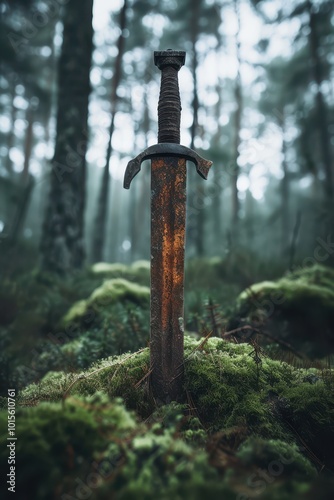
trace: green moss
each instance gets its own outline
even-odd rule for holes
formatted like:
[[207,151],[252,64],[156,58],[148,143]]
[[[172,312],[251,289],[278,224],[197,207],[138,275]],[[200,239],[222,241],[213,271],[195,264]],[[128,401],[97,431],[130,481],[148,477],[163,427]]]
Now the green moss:
[[284,395],[286,402],[286,418],[288,418],[291,425],[298,436],[300,441],[309,444],[310,450],[316,456],[320,463],[324,464],[331,469],[333,469],[334,463],[334,456],[331,442],[334,437],[334,393],[332,388],[329,389],[323,382],[319,381],[315,384],[303,383],[296,387],[292,386],[285,391]]
[[94,278],[98,277],[101,279],[106,279],[123,278],[129,281],[136,282],[143,285],[149,285],[150,277],[150,262],[145,260],[140,260],[128,265],[117,263],[106,263],[102,262],[94,264],[89,271]]
[[85,300],[80,300],[73,305],[64,317],[63,322],[64,324],[68,324],[71,323],[78,318],[80,318],[87,314],[87,301]]
[[52,400],[53,401],[61,400],[65,394],[71,394],[92,395],[98,391],[102,391],[108,394],[112,397],[123,397],[130,408],[136,409],[142,414],[148,414],[152,407],[152,403],[148,402],[144,385],[136,387],[137,382],[146,375],[149,369],[149,353],[147,348],[142,351],[131,355],[125,354],[116,357],[112,357],[94,364],[91,368],[78,374],[71,373],[67,374],[63,372],[50,372],[37,384],[31,384],[21,392],[21,399],[23,404],[34,404],[38,401]]
[[[228,488],[221,483],[214,468],[209,465],[205,450],[186,442],[177,434],[174,426],[150,425],[136,422],[133,416],[124,407],[121,400],[110,401],[106,394],[98,392],[88,397],[70,397],[63,403],[41,403],[31,408],[20,408],[17,412],[17,461],[16,466],[18,471],[16,489],[23,498],[23,492],[29,491],[29,497],[39,500],[52,497],[57,490],[57,496],[67,498],[76,497],[78,486],[93,498],[110,499],[110,492],[117,492],[117,498],[133,498],[154,499],[158,494],[160,498],[201,498],[200,492],[222,492]],[[1,435],[7,431],[7,414],[3,410],[0,414],[0,429]],[[5,470],[8,454],[4,447],[0,452],[0,464]],[[176,420],[180,420],[175,407],[172,411]],[[49,379],[56,378],[54,373]],[[228,497],[233,498],[230,491]]]
[[315,480],[317,476],[316,469],[312,466],[307,458],[301,454],[300,450],[295,444],[291,444],[278,440],[265,440],[250,436],[240,447],[235,456],[236,461],[226,474],[229,484],[234,486],[239,493],[237,498],[245,500],[251,498],[257,498],[281,500],[289,500],[293,498],[312,498],[304,495],[308,493],[311,482]]
[[289,280],[303,280],[308,283],[313,283],[320,286],[329,287],[329,288],[333,286],[334,278],[334,269],[332,268],[317,264],[310,267],[305,267],[296,270],[288,274]]
[[59,346],[55,349],[50,350],[46,353],[44,348],[41,348],[42,354],[36,359],[36,368],[42,372],[49,361],[49,369],[75,370],[85,368],[96,360],[129,351],[135,351],[147,344],[148,336],[150,291],[147,287],[128,281],[121,277],[106,281],[93,291],[88,299],[76,302],[64,316],[61,323],[61,331],[52,337]]
[[283,278],[277,282],[271,282],[267,281],[253,285],[239,296],[239,300],[241,303],[249,299],[263,299],[270,298],[275,304],[275,298],[278,297],[278,304],[284,309],[291,309],[295,307],[305,309],[311,303],[319,306],[323,309],[330,309],[334,307],[334,292],[333,290],[318,284],[305,282],[304,279],[295,280]]
[[95,304],[105,306],[122,299],[129,300],[139,304],[148,302],[149,300],[150,292],[148,288],[128,281],[120,278],[118,279],[109,280],[103,283],[103,285],[94,291],[89,300],[89,305]]
[[[54,403],[41,403],[37,406],[32,408],[18,408],[16,415],[16,434],[18,438],[16,442],[16,470],[20,472],[16,476],[16,488],[23,498],[23,491],[29,491],[29,498],[43,499],[52,497],[52,493],[58,488],[59,494],[66,492],[67,478],[72,477],[70,483],[75,484],[75,477],[85,477],[91,470],[91,464],[106,447],[106,442],[116,437],[120,438],[135,428],[135,421],[122,405],[120,401],[111,403],[105,394],[96,394],[89,398],[76,397],[67,399],[66,404]],[[7,470],[8,449],[1,446],[0,455],[1,470]],[[0,411],[0,435],[6,434],[7,424],[7,415],[5,411]]]
[[[334,438],[334,419],[333,370],[297,369],[286,363],[273,360],[260,353],[258,361],[252,345],[230,343],[214,337],[203,343],[185,336],[185,369],[184,402],[157,408],[149,390],[150,359],[148,347],[131,354],[123,352],[144,346],[147,335],[149,300],[148,289],[132,281],[144,282],[149,272],[148,262],[137,262],[131,266],[99,264],[74,278],[71,285],[56,283],[56,296],[62,300],[61,311],[67,303],[73,303],[73,282],[81,289],[75,296],[76,303],[65,317],[64,326],[78,325],[78,338],[41,354],[34,362],[65,371],[49,371],[39,383],[30,385],[19,394],[17,416],[19,488],[38,500],[66,494],[76,499],[79,479],[86,488],[87,497],[106,500],[111,494],[120,499],[160,499],[252,498],[260,492],[248,481],[261,470],[268,472],[271,463],[281,459],[285,469],[271,482],[262,479],[265,485],[261,498],[280,500],[303,497],[309,491],[315,465],[325,473],[334,466],[334,454],[331,444]],[[287,303],[302,304],[311,293],[310,303],[330,309],[332,272],[320,267],[312,270],[298,271],[276,282],[267,282],[253,287],[252,293],[241,297],[239,305],[247,306],[249,314],[259,312],[260,307],[253,308],[254,300],[262,302],[275,293],[284,291],[286,304],[276,302],[284,321],[292,321]],[[99,470],[101,460],[112,464],[109,475],[101,477],[93,486],[87,486],[89,475]],[[6,435],[7,411],[0,411],[0,435]],[[0,452],[0,465],[7,468],[7,452]],[[216,258],[211,267],[217,270],[217,287],[221,281],[218,271],[220,263]],[[53,286],[48,277],[43,277],[48,288]],[[318,304],[312,292],[322,297]],[[216,439],[215,453],[210,442]],[[40,281],[38,294],[45,287]],[[209,435],[208,456],[205,447]],[[66,373],[79,368],[80,372]],[[221,435],[229,438],[221,442]],[[131,410],[136,410],[139,421]]]
[[121,275],[126,274],[128,269],[127,266],[119,263],[110,263],[101,262],[94,264],[91,268],[91,272],[97,275]]
[[230,323],[229,328],[233,328],[246,324],[252,324],[258,328],[265,328],[275,337],[280,338],[288,342],[298,350],[304,351],[310,357],[324,356],[333,351],[334,321],[334,270],[316,264],[315,266],[295,271],[275,282],[265,281],[253,285],[240,294],[237,303],[237,308]]
[[[322,373],[316,370],[297,369],[285,363],[262,357],[260,364],[255,363],[253,349],[251,345],[229,343],[217,338],[210,339],[200,348],[201,343],[185,336],[185,390],[196,409],[196,414],[205,429],[209,432],[236,427],[247,429],[247,432],[267,439],[280,439],[290,443],[303,441],[310,449],[315,451],[322,450],[321,460],[328,465],[334,458],[333,451],[326,445],[334,436],[333,417],[334,399],[333,392],[328,390],[327,382],[322,379]],[[145,348],[142,352],[110,358],[99,362],[80,374],[50,374],[38,384],[30,386],[21,393],[22,401],[29,405],[36,400],[61,399],[64,393],[86,395],[93,394],[96,390],[105,392],[111,397],[122,396],[128,408],[136,410],[142,417],[147,418],[154,410],[154,401],[150,398],[147,388],[149,365],[149,350]],[[313,377],[317,377],[317,382],[313,384]]]
[[129,301],[138,305],[148,305],[149,301],[150,292],[148,288],[128,281],[122,278],[118,278],[116,279],[108,280],[95,290],[88,299],[76,302],[64,317],[62,322],[65,326],[79,320],[83,320],[85,317],[89,317],[92,313],[92,311],[98,312],[101,308],[105,308],[119,301]]
[[[22,409],[22,421],[29,421],[23,415],[38,415],[41,421],[31,423],[48,438],[45,443],[33,431],[31,435],[39,446],[32,452],[50,456],[45,462],[54,475],[46,474],[41,487],[57,486],[72,496],[76,487],[74,479],[79,473],[83,481],[90,471],[84,468],[93,461],[106,460],[112,465],[108,476],[93,488],[97,499],[107,499],[111,491],[117,492],[117,498],[124,499],[178,498],[182,499],[199,498],[203,496],[233,498],[237,495],[246,495],[246,499],[259,492],[253,480],[263,470],[273,482],[258,478],[264,486],[263,498],[288,499],[290,495],[297,498],[309,489],[315,474],[315,466],[324,466],[326,470],[333,466],[334,454],[330,444],[334,438],[333,418],[334,396],[318,370],[297,369],[285,363],[262,357],[260,363],[255,363],[253,347],[247,344],[229,343],[217,338],[208,339],[205,343],[185,337],[185,399],[183,404],[175,403],[157,408],[150,396],[147,383],[149,372],[149,350],[112,357],[98,362],[80,374],[48,373],[39,384],[30,385],[20,394],[19,405],[38,405],[29,409]],[[67,456],[62,445],[68,437],[69,428],[73,434],[71,442],[76,456],[82,456],[84,465],[64,473],[63,466]],[[216,449],[211,446],[209,459],[204,447],[207,435],[217,442]],[[57,433],[64,433],[59,448],[50,450],[49,443],[58,442]],[[215,431],[229,437],[220,449]],[[131,408],[145,421],[136,422]],[[40,401],[51,401],[49,413],[43,413],[48,406]],[[30,438],[27,432],[22,445],[25,449]],[[226,471],[223,478],[215,469]],[[73,417],[67,414],[77,407]],[[123,397],[125,408],[120,400],[114,398]],[[236,443],[233,449],[229,448],[232,442]],[[51,427],[55,433],[50,437]]]
[[296,444],[290,444],[285,441],[271,439],[267,440],[254,437],[250,437],[241,445],[237,453],[237,457],[240,458],[243,464],[255,466],[265,470],[269,469],[268,473],[273,472],[272,476],[276,477],[284,474],[285,479],[288,476],[297,479],[302,479],[316,477],[316,470],[302,454]]
[[140,260],[133,262],[130,268],[134,273],[149,273],[150,271],[150,262],[146,260]]
[[[215,430],[236,425],[240,426],[245,425],[266,436],[278,435],[282,436],[284,429],[277,423],[267,404],[262,401],[269,389],[277,386],[286,379],[293,380],[293,374],[279,363],[268,359],[263,359],[261,364],[260,373],[252,357],[252,347],[247,344],[232,344],[216,339],[210,339],[203,350],[199,350],[189,357],[185,364],[186,378],[186,387],[191,394],[197,408],[200,408],[200,417]],[[192,340],[191,345],[197,345]]]
[[195,449],[173,435],[168,429],[157,434],[153,432],[137,436],[132,441],[130,447],[125,450],[125,464],[117,473],[115,483],[118,493],[118,498],[122,499],[129,498],[152,499],[157,497],[166,499],[173,498],[200,498],[204,491],[212,493],[227,490],[226,486],[219,482],[217,473],[208,463],[207,456],[204,451]]

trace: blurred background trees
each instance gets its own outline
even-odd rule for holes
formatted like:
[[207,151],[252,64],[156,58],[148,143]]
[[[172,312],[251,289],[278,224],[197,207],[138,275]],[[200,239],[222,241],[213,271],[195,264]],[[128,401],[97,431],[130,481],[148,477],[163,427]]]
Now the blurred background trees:
[[86,156],[88,136],[87,122],[88,118],[88,101],[91,89],[90,80],[90,73],[92,53],[92,14],[93,0],[86,1],[82,6],[80,0],[72,0],[66,5],[63,27],[63,39],[60,58],[58,64],[58,88],[55,151],[51,166],[51,186],[45,213],[41,242],[42,268],[48,271],[52,271],[62,274],[74,268],[82,268],[85,255],[83,238],[84,228],[84,215],[86,191]]
[[178,3],[171,0],[119,0],[109,7],[102,0],[1,1],[0,194],[0,245],[2,274],[9,272],[16,257],[35,267],[39,261],[48,270],[60,272],[100,260],[126,262],[149,257],[149,196],[150,192],[149,167],[145,165],[129,193],[121,187],[127,160],[157,140],[157,107],[160,73],[153,65],[153,51],[170,47],[187,51],[186,67],[179,74],[182,105],[181,142],[215,161],[208,183],[200,184],[189,168],[187,256],[216,256],[229,259],[243,252],[260,260],[279,263],[284,269],[298,259],[312,256],[318,237],[327,239],[333,226],[334,91],[333,87],[334,10],[332,1],[322,0],[283,2],[279,0],[200,0]]

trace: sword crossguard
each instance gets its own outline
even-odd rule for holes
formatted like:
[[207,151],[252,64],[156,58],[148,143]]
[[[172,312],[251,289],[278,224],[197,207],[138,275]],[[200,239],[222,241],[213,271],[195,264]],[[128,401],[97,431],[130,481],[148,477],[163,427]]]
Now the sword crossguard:
[[180,144],[180,131],[181,105],[178,82],[178,72],[185,62],[185,52],[168,49],[165,51],[154,51],[154,63],[162,71],[160,93],[158,107],[158,143],[173,143]]
[[206,180],[211,166],[213,162],[205,159],[191,149],[181,145],[173,143],[161,143],[149,147],[133,159],[129,161],[125,173],[123,187],[128,190],[133,179],[141,170],[141,163],[147,159],[150,159],[156,157],[170,157],[172,156],[186,159],[194,163],[196,167],[197,172],[202,178]]

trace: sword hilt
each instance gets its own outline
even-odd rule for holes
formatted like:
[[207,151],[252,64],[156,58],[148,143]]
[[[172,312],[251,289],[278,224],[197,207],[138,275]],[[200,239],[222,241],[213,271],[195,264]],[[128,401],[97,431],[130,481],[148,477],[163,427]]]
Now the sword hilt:
[[165,51],[154,51],[154,63],[162,71],[160,93],[158,107],[158,143],[173,143],[180,144],[180,130],[181,108],[181,104],[178,83],[178,72],[185,62],[185,51],[176,51],[169,49]]

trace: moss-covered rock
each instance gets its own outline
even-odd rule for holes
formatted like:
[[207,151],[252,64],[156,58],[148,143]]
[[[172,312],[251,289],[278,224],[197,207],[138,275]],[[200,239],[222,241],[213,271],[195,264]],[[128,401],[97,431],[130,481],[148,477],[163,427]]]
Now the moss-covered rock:
[[115,278],[117,279],[108,280],[95,290],[88,299],[76,302],[66,314],[63,319],[63,324],[65,327],[74,323],[83,323],[88,321],[94,314],[98,315],[99,313],[103,314],[107,308],[118,302],[123,301],[130,303],[147,307],[149,303],[150,292],[149,288],[133,283],[122,278]]
[[133,283],[122,278],[118,278],[105,281],[102,285],[95,290],[88,299],[79,301],[72,306],[63,319],[64,326],[77,322],[87,321],[87,317],[89,317],[94,313],[105,313],[105,309],[114,304],[121,301],[127,301],[139,305],[143,305],[147,307],[149,303],[150,292],[149,288]]
[[[321,371],[294,368],[287,364],[263,356],[260,363],[255,363],[252,345],[228,343],[217,338],[210,339],[203,345],[195,340],[185,337],[185,393],[196,409],[196,414],[209,433],[235,427],[243,428],[247,433],[269,439],[279,439],[291,443],[305,444],[324,463],[329,466],[334,463],[334,453],[329,444],[334,438],[334,422],[333,417],[334,395],[327,380]],[[154,410],[154,402],[150,397],[145,383],[148,379],[149,367],[149,350],[144,348],[141,352],[114,357],[100,362],[81,374],[50,374],[38,384],[30,386],[22,392],[22,401],[29,404],[42,400],[60,400],[66,394],[90,395],[97,391],[103,391],[112,397],[122,396],[128,408],[136,410],[141,416],[147,418]],[[315,383],[309,381],[309,375],[318,377]]]
[[316,265],[311,267],[298,270],[289,274],[277,281],[265,281],[253,285],[240,294],[237,303],[237,307],[228,327],[230,330],[247,324],[259,329],[265,329],[274,337],[289,343],[296,349],[305,353],[311,357],[320,357],[334,351],[334,270],[320,265]]
[[149,301],[150,293],[148,288],[126,280],[121,277],[106,281],[93,291],[88,299],[77,301],[63,317],[58,332],[48,335],[50,341],[41,342],[39,346],[41,354],[34,360],[34,369],[43,374],[48,370],[64,370],[71,371],[88,367],[93,362],[99,359],[129,351],[135,351],[147,344],[149,332]]
[[129,267],[124,264],[116,263],[99,262],[94,264],[91,267],[91,272],[97,275],[101,275],[104,277],[110,275],[108,276],[118,277],[123,275],[127,273]]
[[128,281],[123,279],[112,279],[104,282],[102,286],[95,290],[89,299],[89,303],[99,305],[106,306],[122,299],[131,301],[138,304],[146,303],[147,304],[149,300],[150,292],[148,288]]
[[[64,369],[71,370],[87,367],[92,361],[129,350],[133,351],[145,345],[148,341],[149,319],[149,300],[148,289],[150,273],[150,263],[142,260],[129,265],[117,263],[98,263],[86,269],[73,272],[64,279],[36,269],[9,280],[3,280],[0,284],[0,322],[3,326],[0,335],[0,348],[6,351],[2,356],[0,391],[5,393],[7,385],[16,385],[21,386],[27,382],[38,379],[48,370]],[[194,315],[194,321],[190,321],[189,327],[196,331],[203,329],[197,317],[202,314],[203,305],[213,290],[231,301],[231,292],[225,286],[222,293],[221,279],[217,278],[214,286],[206,279],[206,289],[199,292],[202,276],[217,276],[216,272],[202,273],[197,265],[190,265],[187,275],[187,290],[186,299],[189,316]],[[215,266],[209,262],[208,266],[211,270]],[[205,262],[202,269],[207,267]]]
[[143,285],[149,285],[150,277],[150,265],[149,261],[144,260],[140,260],[128,265],[117,263],[108,263],[102,262],[94,264],[89,270],[90,274],[94,277],[100,277],[98,278],[108,279],[123,278],[132,281],[136,282]]
[[[147,344],[149,319],[149,288],[121,277],[106,281],[103,272],[94,274],[88,269],[73,274],[64,279],[37,271],[32,271],[14,281],[5,281],[0,284],[0,308],[9,310],[0,312],[3,324],[0,331],[0,362],[0,394],[6,392],[8,386],[21,386],[39,378],[49,370],[66,370],[71,371],[87,367],[95,360],[128,351],[134,351]],[[128,275],[130,279],[134,279],[148,269],[143,261],[130,266],[111,264],[102,266],[111,266],[119,271],[133,269]],[[2,295],[5,300],[1,303]]]

